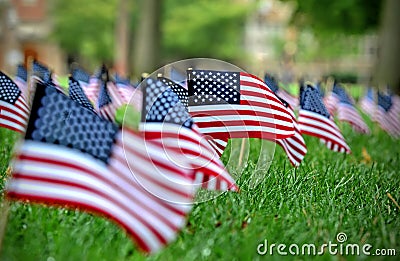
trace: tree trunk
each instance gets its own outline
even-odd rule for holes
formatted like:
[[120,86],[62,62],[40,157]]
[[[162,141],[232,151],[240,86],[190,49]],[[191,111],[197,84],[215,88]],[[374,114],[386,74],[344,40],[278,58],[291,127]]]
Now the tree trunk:
[[377,62],[374,77],[375,84],[381,85],[382,84],[389,84],[396,93],[400,95],[400,47],[400,27],[398,24],[398,12],[400,9],[400,1],[396,0],[386,0],[383,10],[381,21],[381,27],[379,43],[379,49]]
[[160,32],[161,12],[162,0],[141,0],[140,19],[138,29],[133,42],[134,52],[133,63],[134,67],[133,70],[135,75],[138,76],[145,72],[150,73],[154,71],[159,65],[159,53],[161,36]]
[[128,61],[129,59],[129,38],[130,40],[129,33],[130,33],[129,26],[130,22],[129,18],[130,12],[130,0],[119,0],[119,5],[118,9],[117,18],[115,40],[116,40],[115,45],[115,52],[116,54],[114,63],[115,71],[120,75],[124,76],[124,77],[128,75],[129,69]]

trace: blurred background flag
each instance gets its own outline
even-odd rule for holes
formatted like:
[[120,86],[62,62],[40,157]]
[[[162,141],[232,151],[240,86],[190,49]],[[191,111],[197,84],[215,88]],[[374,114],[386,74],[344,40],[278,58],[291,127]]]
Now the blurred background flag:
[[21,91],[23,96],[27,101],[28,97],[27,75],[27,71],[24,65],[20,64],[17,67],[16,74],[14,78],[14,81]]
[[373,121],[374,119],[375,112],[377,105],[375,99],[374,91],[372,88],[368,88],[367,92],[366,93],[361,99],[359,102],[360,106],[364,113],[366,113]]
[[[238,189],[233,179],[225,168],[218,155],[207,141],[207,138],[200,133],[187,111],[187,108],[181,103],[176,91],[180,93],[187,92],[184,88],[179,86],[168,79],[160,77],[163,81],[155,80],[150,78],[146,79],[143,89],[144,93],[142,117],[140,128],[145,135],[146,139],[155,140],[172,147],[176,147],[185,156],[191,164],[191,168],[195,170],[195,183],[210,190],[220,190],[224,191],[229,190],[237,191]],[[163,84],[168,81],[171,84]],[[174,89],[170,88],[173,83]]]
[[73,69],[71,73],[72,77],[79,82],[82,88],[84,89],[88,87],[90,79],[90,75],[85,71],[81,68],[76,67],[76,68]]
[[375,115],[375,120],[378,122],[382,129],[392,136],[398,138],[400,135],[400,124],[399,113],[395,110],[395,106],[393,105],[392,96],[387,94],[385,94],[378,92],[377,97],[378,95],[378,103]]
[[129,104],[134,92],[135,92],[135,89],[130,82],[129,79],[122,78],[122,77],[117,74],[115,74],[114,77],[115,86],[117,87],[119,94],[120,97],[123,104]]
[[119,89],[113,81],[107,81],[107,84],[106,84],[111,100],[114,105],[116,109],[120,107],[125,103],[123,100],[123,98],[120,93]]
[[300,95],[300,106],[298,122],[302,134],[318,137],[330,149],[334,151],[350,153],[351,151],[344,139],[339,129],[334,122],[324,104],[317,89],[310,84],[307,84],[301,88]]
[[26,126],[29,116],[29,107],[26,101],[22,95],[21,91],[15,83],[6,75],[0,71],[0,127],[4,127],[14,131],[21,132],[21,133],[25,132]]
[[295,132],[294,136],[288,137],[290,138],[281,139],[274,141],[278,144],[283,148],[286,153],[289,160],[294,167],[298,167],[302,161],[304,157],[307,152],[307,148],[304,140],[301,134],[296,118],[295,114],[293,110],[287,102],[282,99],[281,98],[282,101],[287,107],[288,112],[291,114],[293,121]]
[[357,132],[368,134],[370,132],[369,128],[364,121],[354,105],[354,100],[350,98],[350,97],[342,87],[337,84],[333,90],[333,95],[336,96],[338,101],[336,106],[337,110],[337,116],[340,121],[344,121],[350,123]]
[[49,68],[45,65],[36,60],[33,60],[32,65],[32,70],[33,76],[36,80],[46,82],[51,81],[51,72]]
[[[53,88],[39,84],[33,105],[32,112],[25,138],[15,157],[12,177],[6,188],[7,197],[20,200],[25,200],[80,209],[105,215],[113,220],[125,229],[142,250],[149,252],[157,251],[176,237],[177,231],[186,224],[185,219],[191,208],[191,204],[194,194],[192,173],[170,162],[168,156],[179,158],[179,153],[166,146],[162,148],[152,143],[144,143],[142,136],[126,128],[121,133],[115,125],[96,116]],[[184,160],[178,161],[185,166]]]
[[100,91],[102,84],[102,78],[104,71],[103,67],[99,67],[90,78],[89,81],[89,85],[85,88],[84,89],[86,95],[90,101],[94,104],[98,104],[98,100]]
[[277,81],[274,77],[269,74],[265,74],[264,79],[264,81],[268,87],[270,87],[271,90],[281,98],[287,102],[292,108],[297,108],[299,103],[299,98],[292,95],[285,90],[279,87],[279,85]]
[[95,113],[95,109],[86,96],[79,82],[76,80],[71,76],[69,78],[69,97],[74,101],[78,103],[85,108]]
[[[33,60],[32,65],[32,86],[34,86],[36,81],[37,82],[42,82],[46,83],[51,84],[57,89],[61,92],[65,94],[65,92],[64,88],[60,86],[58,78],[58,76],[52,73],[52,71],[45,65],[36,60]],[[33,91],[35,90],[31,90],[31,95]]]
[[198,126],[203,134],[209,135],[215,139],[226,140],[229,138],[260,138],[273,140],[286,138],[294,135],[294,129],[292,119],[286,108],[282,103],[262,80],[253,75],[242,72],[219,71],[203,70],[188,70],[189,111]]
[[113,122],[115,121],[115,116],[117,108],[113,102],[112,101],[107,89],[107,84],[109,83],[101,82],[101,87],[98,99],[98,105],[97,109],[98,113],[101,117],[110,121]]

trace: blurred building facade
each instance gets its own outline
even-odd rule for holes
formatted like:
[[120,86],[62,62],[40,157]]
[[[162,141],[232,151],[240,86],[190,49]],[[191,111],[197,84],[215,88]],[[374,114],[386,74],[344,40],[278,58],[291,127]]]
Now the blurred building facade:
[[[296,77],[305,77],[311,80],[316,80],[323,76],[333,72],[338,73],[352,73],[358,75],[359,80],[363,81],[369,77],[376,61],[378,41],[377,35],[373,34],[360,37],[348,37],[349,48],[358,48],[358,53],[353,55],[349,55],[328,60],[318,59],[311,61],[304,61],[297,59],[299,52],[304,51],[300,48],[315,48],[315,42],[313,42],[311,33],[300,32],[290,25],[290,20],[291,16],[294,11],[294,6],[289,2],[282,2],[278,0],[259,0],[257,8],[254,13],[250,15],[245,26],[244,43],[244,47],[249,58],[249,69],[262,76],[266,72],[276,74],[285,82],[296,80]],[[303,41],[308,38],[310,41]]]
[[10,74],[14,74],[17,64],[22,63],[26,65],[30,58],[36,59],[45,64],[49,65],[52,70],[56,73],[65,73],[65,55],[56,43],[50,41],[50,34],[52,30],[52,23],[50,13],[50,7],[51,1],[47,0],[0,0],[0,68]]

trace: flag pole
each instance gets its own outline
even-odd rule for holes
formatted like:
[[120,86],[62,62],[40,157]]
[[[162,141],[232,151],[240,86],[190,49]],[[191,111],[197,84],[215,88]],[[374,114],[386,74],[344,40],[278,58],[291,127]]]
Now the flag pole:
[[28,56],[27,61],[26,67],[27,69],[27,95],[28,103],[30,106],[33,98],[32,95],[34,86],[33,71],[33,63],[34,59],[32,56]]
[[242,163],[243,159],[245,144],[245,140],[247,139],[243,138],[242,139],[241,146],[238,162],[238,167],[240,167]]
[[2,207],[0,208],[1,210],[2,216],[0,219],[0,252],[2,249],[3,243],[3,239],[5,235],[5,230],[8,219],[10,207],[10,202],[6,197],[3,201]]

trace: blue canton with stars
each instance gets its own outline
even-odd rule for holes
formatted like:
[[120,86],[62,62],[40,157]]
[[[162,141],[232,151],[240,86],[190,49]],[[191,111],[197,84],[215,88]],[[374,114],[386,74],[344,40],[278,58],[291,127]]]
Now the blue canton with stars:
[[15,104],[15,103],[18,99],[18,98],[21,94],[21,92],[17,85],[6,75],[2,72],[0,70],[0,100],[11,104]]
[[31,116],[29,121],[25,139],[54,144],[79,150],[107,163],[111,154],[111,150],[118,127],[110,122],[102,119],[77,104],[66,96],[60,93],[55,89],[39,83],[33,103]]
[[321,86],[321,83],[317,83],[316,86],[316,87],[319,93],[322,98],[325,96],[325,93]]
[[183,105],[187,108],[188,106],[188,91],[183,87],[178,84],[167,78],[161,77],[157,78],[164,84],[169,87],[178,95],[179,99]]
[[188,88],[189,100],[188,102],[190,106],[222,104],[240,104],[240,72],[230,72],[203,70],[187,70],[188,78]]
[[101,108],[108,105],[112,103],[111,97],[109,95],[107,88],[106,83],[102,82],[101,84],[102,84],[99,95],[98,102],[98,107]]
[[317,113],[328,118],[331,116],[323,103],[323,102],[317,89],[310,85],[306,85],[302,90],[300,103],[301,109]]
[[336,94],[338,96],[339,100],[339,102],[351,105],[353,105],[353,104],[350,98],[347,94],[345,90],[340,86],[337,84],[335,85],[334,86],[332,92]]
[[46,66],[42,64],[37,61],[33,61],[33,65],[32,66],[33,70],[33,74],[36,76],[37,76],[45,82],[51,81],[51,74],[50,70]]
[[390,110],[392,106],[392,99],[390,95],[386,95],[378,92],[378,106],[382,107],[386,112]]
[[75,80],[80,81],[85,83],[89,83],[90,77],[90,75],[82,69],[80,68],[74,68],[72,72],[72,76]]
[[73,77],[69,77],[69,95],[72,100],[75,101],[85,108],[88,109],[94,113],[95,113],[95,111],[92,105],[86,96],[83,90],[78,81],[76,81]]
[[172,89],[165,85],[161,81],[157,81],[150,78],[146,79],[144,90],[145,92],[143,103],[142,122],[172,123],[183,126],[188,128],[192,128],[193,122],[185,106],[181,102],[178,96]]
[[264,81],[269,88],[275,93],[278,91],[279,87],[277,83],[274,78],[270,75],[269,74],[265,74],[264,79]]
[[25,67],[21,64],[20,63],[17,67],[16,77],[17,77],[26,82],[27,80],[27,71]]

